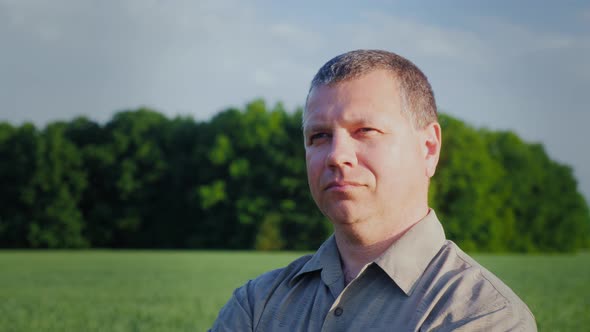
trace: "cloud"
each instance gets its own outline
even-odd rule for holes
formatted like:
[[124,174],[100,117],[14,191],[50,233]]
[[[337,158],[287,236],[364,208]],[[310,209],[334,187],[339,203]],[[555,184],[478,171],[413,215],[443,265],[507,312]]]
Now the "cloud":
[[[42,123],[59,118],[68,118],[77,113],[90,113],[91,117],[106,120],[114,110],[146,104],[151,105],[169,113],[189,112],[203,118],[219,110],[223,105],[240,104],[254,97],[264,95],[271,84],[288,92],[295,89],[285,89],[285,82],[294,82],[305,87],[309,70],[291,50],[304,42],[311,44],[318,41],[313,34],[295,26],[279,22],[268,28],[269,23],[246,3],[229,1],[211,2],[177,1],[173,7],[158,1],[136,1],[108,3],[85,1],[71,2],[16,2],[2,1],[0,30],[7,31],[3,36],[6,43],[5,64],[0,69],[14,82],[0,94],[5,103],[3,109],[12,109],[16,112],[0,114],[0,119],[27,119]],[[19,98],[24,94],[37,96],[29,101]],[[302,51],[302,58],[312,56]]]
[[368,35],[376,36],[373,42],[382,45],[390,45],[394,48],[399,48],[410,54],[420,57],[457,58],[477,63],[481,61],[484,55],[481,51],[484,47],[480,38],[474,32],[429,24],[419,21],[376,12],[367,12],[363,14],[364,24],[369,29],[359,29],[355,37],[357,41],[361,42],[366,39]]

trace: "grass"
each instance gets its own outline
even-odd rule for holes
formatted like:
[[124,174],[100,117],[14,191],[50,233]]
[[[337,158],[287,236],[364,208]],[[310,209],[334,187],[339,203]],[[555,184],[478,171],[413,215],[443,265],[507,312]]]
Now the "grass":
[[535,316],[539,331],[590,331],[590,252],[571,255],[513,255],[501,256],[489,255],[473,256],[498,276],[514,290],[527,304]]
[[[264,271],[283,266],[301,254],[299,253],[202,252],[178,251],[0,251],[0,331],[205,331],[215,318],[219,309],[227,300],[235,288]],[[535,314],[540,331],[590,331],[590,252],[574,255],[533,256],[517,255],[477,255],[477,259],[500,277],[519,294]]]

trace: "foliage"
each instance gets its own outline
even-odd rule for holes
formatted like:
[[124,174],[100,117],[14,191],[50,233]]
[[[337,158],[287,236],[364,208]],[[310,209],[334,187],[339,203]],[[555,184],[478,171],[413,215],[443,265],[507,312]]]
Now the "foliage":
[[[28,123],[17,127],[0,122],[0,246],[16,248],[69,248],[92,247],[130,248],[212,248],[272,250],[285,249],[305,250],[317,248],[331,232],[330,224],[321,214],[310,197],[305,171],[305,159],[301,131],[301,109],[287,113],[280,103],[269,108],[263,100],[254,100],[242,109],[227,109],[204,123],[181,117],[170,119],[150,109],[120,112],[103,125],[82,117],[66,122],[55,122],[40,130]],[[541,145],[526,143],[513,133],[473,128],[460,120],[441,114],[440,121],[443,131],[443,149],[437,173],[431,182],[430,202],[444,224],[447,236],[468,251],[513,251],[526,252],[571,251],[590,247],[590,213],[586,202],[579,192],[571,168],[551,160]]]

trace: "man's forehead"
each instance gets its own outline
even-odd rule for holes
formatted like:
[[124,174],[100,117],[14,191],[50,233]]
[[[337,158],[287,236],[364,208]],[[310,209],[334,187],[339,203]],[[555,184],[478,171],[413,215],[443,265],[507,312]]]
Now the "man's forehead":
[[[377,69],[354,77],[318,85],[311,88],[306,99],[306,111],[310,108],[310,104],[325,101],[322,99],[333,97],[337,93],[339,99],[345,99],[348,95],[354,93],[357,98],[364,94],[368,100],[375,97],[374,90],[379,89],[385,95],[392,97],[399,98],[401,91],[401,86],[396,74],[389,70],[381,69]],[[318,100],[318,95],[321,95],[322,98]]]
[[302,126],[304,132],[312,132],[322,130],[330,129],[334,127],[346,127],[371,126],[382,125],[396,120],[399,111],[397,107],[391,107],[386,110],[380,110],[373,108],[365,108],[357,106],[345,107],[341,108],[335,107],[329,107],[325,108],[317,107],[304,114]]
[[336,121],[349,123],[350,122],[364,122],[379,115],[380,114],[365,108],[360,107],[356,108],[349,108],[327,107],[325,108],[317,107],[305,113],[304,121],[311,124],[324,124],[334,122]]
[[385,116],[390,112],[397,116],[401,110],[401,99],[397,83],[392,85],[393,81],[383,80],[383,76],[380,80],[370,82],[366,81],[360,81],[362,77],[357,81],[343,82],[332,85],[322,85],[314,88],[310,93],[307,100],[306,107],[303,117],[303,129],[311,123],[316,124],[328,124],[335,121],[350,123],[356,123],[372,121],[376,118]]

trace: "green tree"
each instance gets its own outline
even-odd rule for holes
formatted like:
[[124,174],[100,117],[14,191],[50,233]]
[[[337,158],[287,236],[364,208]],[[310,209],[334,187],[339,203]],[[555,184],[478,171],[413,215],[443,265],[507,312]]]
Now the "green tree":
[[32,178],[24,190],[24,196],[30,212],[30,218],[27,237],[29,245],[36,248],[72,248],[88,246],[88,241],[84,237],[82,233],[84,225],[81,214],[77,205],[86,186],[86,175],[82,167],[82,159],[79,150],[64,136],[64,123],[55,123],[46,127],[39,137],[39,142],[36,147],[34,164],[35,168]]
[[499,183],[502,191],[507,193],[503,203],[504,208],[511,211],[517,221],[513,230],[514,238],[508,242],[510,250],[527,252],[536,251],[570,251],[587,246],[590,235],[590,216],[587,205],[578,190],[577,185],[570,168],[551,160],[540,144],[528,144],[523,141],[515,134],[511,132],[494,132],[484,131],[488,143],[490,155],[501,164],[504,169],[504,175]]
[[[301,124],[302,109],[287,112],[280,103],[269,108],[263,100],[255,100],[241,109],[231,108],[219,113],[209,121],[195,122],[190,116],[168,119],[159,113],[145,108],[117,113],[112,120],[103,125],[82,117],[66,122],[52,123],[39,132],[31,123],[16,127],[0,122],[0,246],[5,247],[41,247],[58,248],[91,246],[98,247],[277,249],[309,250],[317,248],[332,231],[331,225],[315,206],[308,189]],[[448,115],[440,115],[440,122],[443,129],[443,148],[437,173],[431,182],[430,205],[436,209],[449,237],[469,251],[571,251],[590,246],[590,213],[586,202],[579,191],[571,168],[552,160],[541,145],[523,142],[515,133],[474,128]]]
[[36,168],[36,153],[39,142],[39,134],[36,128],[31,124],[25,124],[20,127],[14,127],[6,123],[0,123],[0,247],[28,247],[29,243],[27,239],[31,216],[30,211],[32,198],[29,190]]
[[147,109],[140,109],[136,111],[119,112],[105,127],[108,133],[109,141],[108,149],[114,156],[114,160],[108,169],[109,175],[108,179],[111,205],[113,229],[112,240],[116,246],[151,247],[157,242],[157,237],[155,223],[166,222],[153,217],[155,204],[164,193],[159,190],[167,168],[167,162],[161,149],[162,131],[167,122],[166,118],[160,113]]
[[435,209],[444,225],[448,237],[456,242],[467,251],[482,250],[505,250],[505,244],[503,240],[510,236],[510,224],[514,221],[509,212],[503,209],[501,193],[496,191],[496,185],[503,175],[503,169],[488,153],[486,142],[478,131],[459,120],[442,114],[440,119],[443,135],[442,151],[437,172],[431,183],[431,204]]
[[[269,235],[270,221],[279,231],[271,235],[277,242],[289,249],[307,249],[317,247],[330,233],[325,220],[318,212],[309,196],[306,179],[301,129],[301,111],[289,115],[279,103],[270,111],[262,100],[257,100],[245,106],[243,111],[231,109],[216,116],[210,123],[216,134],[208,154],[209,166],[215,170],[211,172],[212,178],[201,189],[201,202],[216,202],[203,207],[206,211],[206,222],[224,216],[223,224],[216,223],[217,230],[212,227],[206,228],[211,234],[215,234],[226,241],[231,248],[255,248],[262,234]],[[216,195],[206,196],[214,191]]]

